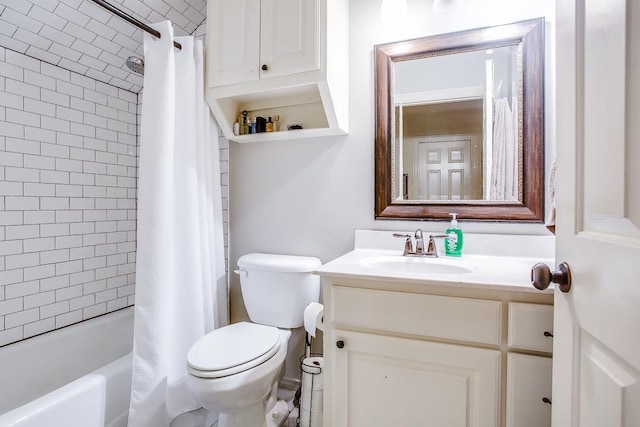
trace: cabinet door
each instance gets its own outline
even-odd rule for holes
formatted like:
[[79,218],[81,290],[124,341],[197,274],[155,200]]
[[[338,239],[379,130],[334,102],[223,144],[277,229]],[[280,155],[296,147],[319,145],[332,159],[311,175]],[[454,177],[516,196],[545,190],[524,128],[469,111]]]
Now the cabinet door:
[[260,0],[212,0],[208,1],[207,32],[208,55],[207,60],[208,85],[212,87],[255,80],[259,79],[260,25]]
[[262,0],[261,17],[261,37],[260,58],[261,78],[267,78],[320,69],[320,0]]
[[[552,358],[510,353],[507,357],[507,387],[506,410],[506,427],[551,427],[551,408],[552,372]],[[543,397],[549,399],[548,403],[543,401]]]
[[[331,409],[328,414],[333,418],[326,422],[333,427],[408,426],[495,427],[499,425],[500,372],[500,352],[495,350],[346,331],[336,330],[332,332],[336,342],[329,343],[333,365],[327,375],[331,375],[332,389],[329,394]],[[343,341],[342,349],[335,345],[337,341]]]

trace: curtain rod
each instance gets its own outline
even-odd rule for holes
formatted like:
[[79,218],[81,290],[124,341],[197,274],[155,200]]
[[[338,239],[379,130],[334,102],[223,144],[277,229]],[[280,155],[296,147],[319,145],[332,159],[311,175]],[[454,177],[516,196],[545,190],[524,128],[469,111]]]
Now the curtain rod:
[[[131,16],[112,5],[103,0],[90,0],[124,20],[146,32],[149,33],[158,38],[161,38],[161,34],[160,32]],[[181,50],[181,44],[173,40],[174,47]]]

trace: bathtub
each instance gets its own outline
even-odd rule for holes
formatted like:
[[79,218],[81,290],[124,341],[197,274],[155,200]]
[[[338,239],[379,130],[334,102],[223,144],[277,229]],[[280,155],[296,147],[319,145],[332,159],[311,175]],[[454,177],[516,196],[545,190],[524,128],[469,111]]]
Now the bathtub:
[[130,390],[133,334],[133,307],[128,308],[0,348],[0,422],[0,427],[35,427],[46,426],[83,427],[124,427],[127,423]]

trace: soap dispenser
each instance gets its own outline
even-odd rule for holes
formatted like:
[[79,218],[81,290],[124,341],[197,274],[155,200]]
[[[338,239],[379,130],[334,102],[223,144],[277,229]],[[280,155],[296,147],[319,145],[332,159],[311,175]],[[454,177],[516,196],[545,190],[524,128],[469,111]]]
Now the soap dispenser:
[[462,255],[463,237],[463,232],[458,226],[457,213],[449,213],[452,218],[450,226],[446,231],[447,237],[445,240],[445,252],[446,256],[450,256],[459,257]]

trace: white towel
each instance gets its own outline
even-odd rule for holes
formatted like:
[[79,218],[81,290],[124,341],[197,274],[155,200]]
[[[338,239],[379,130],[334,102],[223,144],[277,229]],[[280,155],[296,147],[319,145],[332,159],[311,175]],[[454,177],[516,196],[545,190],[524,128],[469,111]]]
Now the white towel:
[[555,202],[556,182],[556,171],[557,165],[555,160],[554,160],[551,167],[549,175],[549,197],[551,208],[546,219],[545,226],[554,232],[555,228],[556,218],[556,206]]

